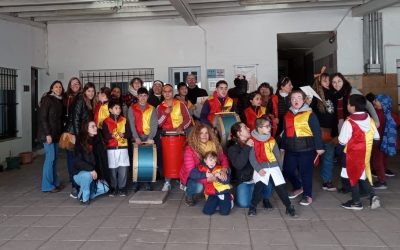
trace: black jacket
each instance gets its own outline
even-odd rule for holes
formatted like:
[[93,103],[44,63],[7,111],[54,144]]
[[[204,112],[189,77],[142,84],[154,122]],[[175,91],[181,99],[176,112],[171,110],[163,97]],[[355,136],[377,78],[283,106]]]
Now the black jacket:
[[67,95],[63,98],[64,116],[64,131],[72,133],[74,133],[73,129],[72,118],[74,110],[75,103],[77,98],[77,95]]
[[208,94],[206,90],[198,87],[197,85],[194,89],[188,88],[188,92],[187,97],[191,102],[192,104],[196,104],[197,102],[197,98],[199,97],[208,96]]
[[92,149],[89,153],[84,148],[81,143],[77,143],[75,147],[74,171],[74,175],[79,173],[81,171],[91,171],[96,170],[99,180],[105,180],[109,183],[109,172],[106,151],[105,146],[102,140],[100,134],[89,140],[89,145],[91,145]]
[[149,95],[148,102],[151,105],[156,108],[159,104],[161,104],[162,101],[164,101],[164,98],[161,94],[161,98],[159,98],[156,96],[151,92]]
[[63,106],[62,99],[58,99],[58,98],[50,94],[46,94],[40,101],[39,115],[38,138],[40,141],[45,142],[46,140],[46,136],[49,135],[52,137],[52,142],[58,142],[60,138],[63,131]]
[[93,110],[90,110],[87,106],[84,100],[83,94],[79,94],[76,98],[76,101],[73,110],[73,115],[70,117],[72,126],[72,131],[69,131],[72,133],[76,135],[78,135],[81,128],[82,123],[86,121],[89,121],[94,119]]
[[235,180],[236,178],[238,184],[248,181],[252,180],[254,168],[251,165],[249,159],[249,155],[252,148],[250,146],[246,145],[240,145],[231,141],[230,140],[230,145],[232,145],[228,147],[228,157],[230,161],[231,165],[234,169],[235,175]]

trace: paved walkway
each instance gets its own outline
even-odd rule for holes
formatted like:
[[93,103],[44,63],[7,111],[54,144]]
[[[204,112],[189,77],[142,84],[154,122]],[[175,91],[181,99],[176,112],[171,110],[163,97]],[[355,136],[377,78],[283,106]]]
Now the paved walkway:
[[[314,185],[314,203],[308,207],[296,206],[300,218],[292,219],[284,215],[284,210],[274,193],[273,205],[277,208],[269,212],[259,210],[259,214],[252,218],[246,216],[247,209],[234,208],[230,216],[224,217],[217,215],[211,217],[201,214],[201,204],[195,207],[188,207],[184,204],[182,192],[175,186],[170,194],[166,203],[162,205],[128,205],[128,197],[103,197],[96,200],[87,207],[82,206],[75,200],[69,197],[69,186],[61,193],[53,194],[40,192],[41,167],[43,157],[35,158],[34,164],[22,166],[21,170],[14,170],[0,173],[0,249],[16,249],[20,250],[37,249],[93,249],[97,250],[106,249],[187,249],[191,250],[204,249],[228,249],[232,250],[261,249],[316,249],[320,250],[341,249],[400,249],[400,178],[399,157],[392,159],[390,166],[398,175],[387,180],[390,189],[376,192],[380,195],[383,207],[373,211],[365,207],[368,201],[364,200],[365,210],[354,212],[339,208],[340,203],[349,199],[349,195],[330,193],[320,190],[319,183]],[[62,180],[67,180],[65,168],[65,159],[61,159],[60,164]]]

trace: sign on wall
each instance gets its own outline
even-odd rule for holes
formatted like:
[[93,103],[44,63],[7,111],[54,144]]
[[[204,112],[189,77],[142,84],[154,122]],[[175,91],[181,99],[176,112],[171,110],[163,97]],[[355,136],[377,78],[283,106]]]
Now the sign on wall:
[[225,70],[223,69],[207,69],[208,88],[211,91],[215,90],[216,84],[219,80],[224,80],[225,76]]
[[234,65],[234,70],[235,78],[239,75],[245,75],[248,82],[248,92],[251,92],[257,90],[257,65]]

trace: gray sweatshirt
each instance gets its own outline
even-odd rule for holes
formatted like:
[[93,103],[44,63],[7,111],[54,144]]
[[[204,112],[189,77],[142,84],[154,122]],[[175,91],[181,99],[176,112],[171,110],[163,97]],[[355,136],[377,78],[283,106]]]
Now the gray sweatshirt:
[[[259,172],[261,169],[265,168],[269,168],[278,167],[282,168],[283,163],[277,143],[276,142],[272,151],[277,161],[271,162],[265,162],[259,163],[256,158],[256,154],[254,148],[254,146],[251,150],[249,156],[249,160],[251,164],[255,171]],[[256,130],[252,130],[251,134],[255,139],[262,142],[266,142],[272,136],[268,135],[260,135]]]

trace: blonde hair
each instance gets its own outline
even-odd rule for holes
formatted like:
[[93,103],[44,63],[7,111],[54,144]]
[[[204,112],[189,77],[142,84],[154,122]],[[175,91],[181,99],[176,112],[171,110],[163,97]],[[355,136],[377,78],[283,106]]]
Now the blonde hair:
[[202,159],[204,155],[207,152],[203,152],[199,141],[200,133],[203,128],[206,128],[208,132],[209,136],[209,141],[210,141],[215,144],[216,149],[217,153],[222,152],[222,148],[220,143],[219,142],[217,137],[212,129],[207,125],[199,123],[196,123],[192,130],[189,134],[187,138],[187,145],[191,146],[194,150],[199,158]]

